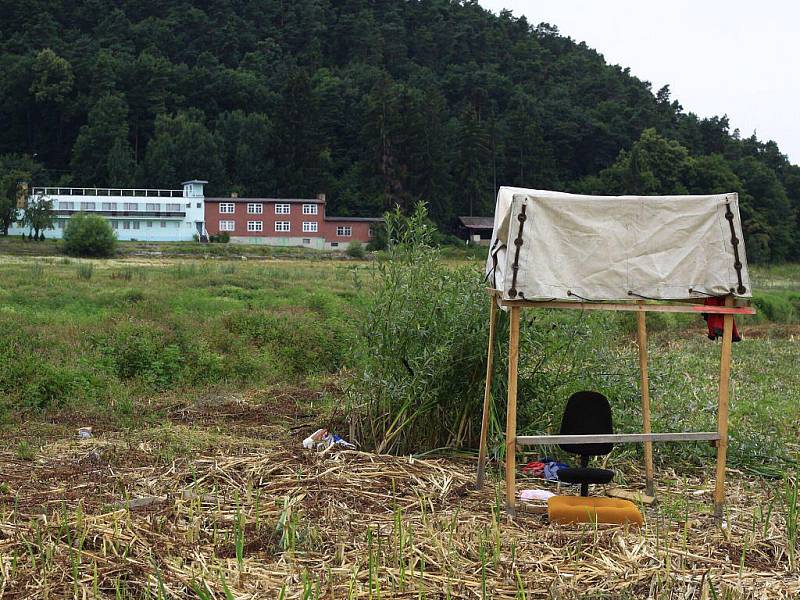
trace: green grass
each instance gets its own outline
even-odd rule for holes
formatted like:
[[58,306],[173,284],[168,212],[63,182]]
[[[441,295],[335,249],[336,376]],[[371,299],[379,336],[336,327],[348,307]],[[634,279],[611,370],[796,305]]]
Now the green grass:
[[[321,380],[350,380],[349,370],[358,370],[364,317],[370,296],[357,286],[372,286],[375,263],[307,260],[273,261],[227,261],[172,259],[81,261],[48,257],[1,257],[0,262],[0,417],[6,421],[67,412],[129,424],[155,410],[161,397],[197,397],[208,392],[225,394],[277,385],[318,386]],[[753,271],[755,281],[780,280],[781,284],[755,294],[760,316],[740,321],[747,339],[735,345],[731,421],[731,462],[766,474],[781,470],[784,459],[798,459],[795,432],[800,424],[800,378],[797,322],[800,267],[786,266]],[[564,399],[579,386],[601,389],[613,400],[619,430],[637,430],[639,417],[638,374],[630,316],[546,312],[527,322],[530,360],[521,362],[520,429],[532,432],[553,430]],[[719,346],[705,339],[703,323],[698,317],[650,314],[647,320],[652,336],[651,373],[654,427],[659,431],[713,429]],[[657,458],[700,465],[713,449],[697,445],[669,445],[657,448]],[[536,363],[530,354],[549,348],[546,362]],[[641,450],[632,446],[619,452],[623,457]],[[503,430],[501,414],[494,429]]]
[[[320,250],[302,247],[282,247],[265,245],[228,243],[172,242],[118,241],[116,251],[116,257],[142,256],[200,258],[206,257],[219,258],[240,258],[244,256],[250,258],[297,258],[323,260],[348,260],[344,246],[340,251],[328,250]],[[0,236],[0,254],[12,256],[55,256],[64,254],[61,240],[49,239],[39,242],[24,241],[20,236]]]
[[353,270],[365,267],[343,263],[290,262],[276,263],[161,262],[145,266],[114,261],[82,261],[65,264],[51,259],[26,259],[0,265],[0,395],[7,414],[52,409],[104,410],[121,402],[124,407],[158,393],[296,382],[312,376],[329,375],[348,365],[354,319],[360,300],[352,288]]

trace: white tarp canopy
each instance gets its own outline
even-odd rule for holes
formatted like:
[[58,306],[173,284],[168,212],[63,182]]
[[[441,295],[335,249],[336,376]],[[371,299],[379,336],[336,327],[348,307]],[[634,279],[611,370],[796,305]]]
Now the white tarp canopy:
[[728,295],[751,297],[751,291],[736,193],[686,196],[591,196],[502,186],[498,192],[487,270],[488,279],[506,300],[545,300],[582,301],[653,299],[675,300]]

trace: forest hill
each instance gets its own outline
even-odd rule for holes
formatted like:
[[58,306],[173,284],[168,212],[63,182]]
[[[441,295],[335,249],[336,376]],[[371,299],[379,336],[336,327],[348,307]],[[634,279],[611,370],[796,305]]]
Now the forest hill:
[[726,117],[701,118],[685,112],[666,87],[657,91],[622,68],[607,64],[600,53],[561,35],[553,25],[534,25],[505,11],[496,16],[471,1],[432,0],[416,2],[304,0],[250,4],[233,1],[214,4],[214,11],[172,0],[159,3],[49,2],[32,11],[27,2],[6,1],[0,29],[0,174],[0,216],[8,204],[6,183],[22,178],[42,185],[87,183],[111,187],[177,185],[184,173],[201,173],[213,183],[208,193],[261,197],[306,197],[325,190],[331,211],[341,215],[369,216],[397,204],[406,209],[420,199],[428,201],[432,218],[443,230],[454,230],[457,216],[489,214],[498,185],[609,194],[666,194],[738,192],[751,261],[800,260],[800,167],[790,164],[776,144],[731,132]]

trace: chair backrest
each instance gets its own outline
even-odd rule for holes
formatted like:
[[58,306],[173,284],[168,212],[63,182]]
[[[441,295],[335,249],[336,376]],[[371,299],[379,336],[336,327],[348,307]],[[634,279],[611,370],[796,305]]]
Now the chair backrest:
[[[593,391],[582,391],[575,393],[568,399],[562,419],[560,434],[569,435],[608,434],[613,433],[613,424],[610,404],[603,394]],[[567,452],[584,456],[595,456],[609,454],[613,448],[613,443],[594,443],[592,444],[560,444],[561,448]]]

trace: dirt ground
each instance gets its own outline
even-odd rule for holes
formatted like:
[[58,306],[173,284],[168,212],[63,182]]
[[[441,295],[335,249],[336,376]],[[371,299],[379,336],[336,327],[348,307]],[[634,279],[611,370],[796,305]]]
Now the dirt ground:
[[[504,513],[497,481],[474,491],[474,458],[466,457],[418,459],[339,450],[320,453],[301,449],[301,440],[319,425],[311,412],[316,393],[290,388],[281,393],[243,398],[206,398],[189,405],[175,404],[164,424],[125,432],[96,425],[91,438],[79,439],[75,427],[45,431],[21,426],[16,444],[0,451],[0,598],[382,598],[797,598],[800,594],[800,573],[791,549],[783,484],[731,472],[726,529],[717,529],[709,512],[713,481],[661,469],[657,505],[645,508],[645,527],[550,525],[540,507],[531,504],[511,520]],[[623,473],[628,489],[642,489],[641,475],[633,464]],[[519,487],[544,487],[544,481],[522,479]]]

